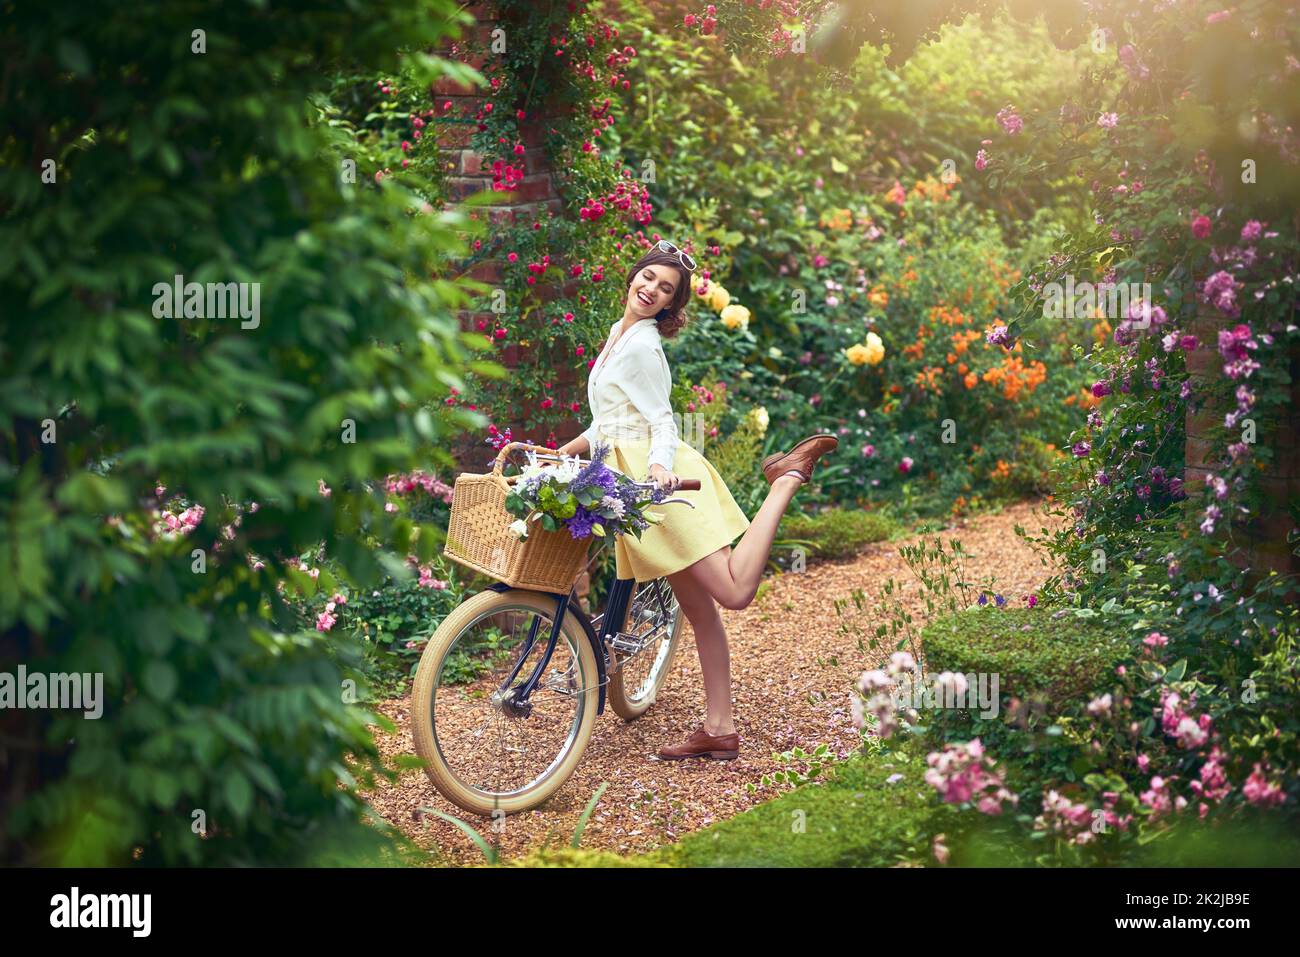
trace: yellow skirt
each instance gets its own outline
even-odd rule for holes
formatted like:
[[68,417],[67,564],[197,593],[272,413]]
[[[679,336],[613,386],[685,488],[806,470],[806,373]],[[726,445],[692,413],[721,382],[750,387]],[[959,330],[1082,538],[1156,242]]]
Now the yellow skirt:
[[[615,541],[617,577],[644,582],[677,572],[735,541],[751,524],[734,498],[721,476],[701,453],[684,441],[680,441],[674,457],[673,473],[683,479],[699,479],[702,487],[696,491],[677,490],[672,497],[692,502],[695,507],[679,502],[650,506],[647,511],[662,515],[662,521],[643,530],[639,540],[632,534],[617,535]],[[637,481],[648,481],[649,442],[642,440],[616,440],[605,438],[613,447],[604,464]]]

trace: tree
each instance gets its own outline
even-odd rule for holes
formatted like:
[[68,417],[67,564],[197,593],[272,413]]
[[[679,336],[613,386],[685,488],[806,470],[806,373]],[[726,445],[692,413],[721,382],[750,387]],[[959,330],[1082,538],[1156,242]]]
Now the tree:
[[[5,312],[0,354],[0,673],[102,675],[102,715],[55,708],[0,711],[4,799],[0,809],[0,859],[8,863],[296,863],[337,859],[383,844],[381,829],[366,827],[355,785],[380,767],[363,701],[352,704],[349,664],[358,651],[346,638],[297,630],[278,590],[288,581],[319,588],[292,560],[323,543],[359,588],[412,547],[410,524],[387,515],[365,482],[417,464],[449,431],[482,424],[473,412],[431,413],[470,362],[474,338],[459,331],[453,310],[467,299],[458,285],[428,278],[438,262],[460,252],[469,223],[457,213],[419,213],[399,174],[375,185],[372,171],[356,169],[312,103],[343,56],[351,69],[394,70],[400,41],[433,80],[445,65],[424,53],[468,19],[452,0],[370,0],[192,5],[57,0],[10,9],[0,39],[5,69],[0,76],[0,296]],[[364,546],[363,532],[390,546],[378,554]]]

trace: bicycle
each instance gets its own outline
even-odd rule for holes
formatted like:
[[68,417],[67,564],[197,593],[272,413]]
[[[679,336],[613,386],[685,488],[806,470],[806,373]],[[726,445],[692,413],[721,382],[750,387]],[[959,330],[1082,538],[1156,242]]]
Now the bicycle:
[[[608,704],[628,723],[643,715],[652,705],[673,660],[684,615],[666,579],[616,579],[602,611],[590,619],[576,601],[576,580],[595,558],[594,552],[566,594],[513,587],[499,581],[455,607],[432,634],[417,665],[410,708],[415,748],[434,787],[463,810],[486,816],[517,813],[539,806],[559,790],[580,763],[597,718]],[[678,490],[699,490],[699,479],[682,480]],[[686,499],[669,498],[657,504],[682,503],[696,507]],[[556,460],[559,456],[538,454],[538,460]],[[649,491],[655,482],[636,482]]]

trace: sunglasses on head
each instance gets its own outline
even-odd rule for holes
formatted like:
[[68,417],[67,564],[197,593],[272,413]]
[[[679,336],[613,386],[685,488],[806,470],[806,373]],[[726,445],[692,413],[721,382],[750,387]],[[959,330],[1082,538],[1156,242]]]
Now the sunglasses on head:
[[696,259],[685,253],[669,241],[665,240],[658,240],[657,247],[661,250],[668,253],[677,253],[678,258],[682,265],[690,271],[695,271],[697,267]]

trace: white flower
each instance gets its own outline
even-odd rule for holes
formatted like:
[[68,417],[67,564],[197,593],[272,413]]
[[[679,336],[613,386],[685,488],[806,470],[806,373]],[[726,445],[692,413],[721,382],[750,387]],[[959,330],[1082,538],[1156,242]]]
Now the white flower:
[[1090,701],[1087,707],[1088,712],[1094,716],[1109,715],[1113,703],[1113,699],[1111,693],[1107,693]]
[[521,539],[525,537],[527,533],[527,522],[523,519],[518,519],[509,526],[511,532]]
[[910,654],[901,650],[892,654],[889,667],[889,671],[894,674],[907,671],[914,671],[916,666],[914,660]]

